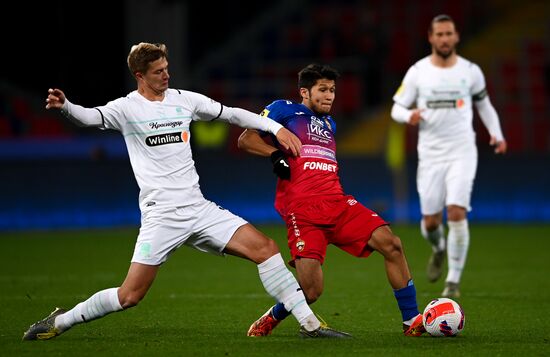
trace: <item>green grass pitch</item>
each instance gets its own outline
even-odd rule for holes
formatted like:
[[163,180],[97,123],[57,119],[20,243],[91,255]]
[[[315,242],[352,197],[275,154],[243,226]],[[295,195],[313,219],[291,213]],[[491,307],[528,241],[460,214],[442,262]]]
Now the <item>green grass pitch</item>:
[[[352,340],[303,340],[297,336],[298,324],[291,316],[267,338],[246,338],[248,326],[274,302],[262,289],[255,264],[233,257],[220,258],[185,248],[176,251],[162,268],[150,292],[138,307],[78,326],[59,337],[48,341],[21,341],[22,334],[30,324],[45,316],[56,306],[70,308],[100,289],[118,286],[124,278],[132,253],[137,229],[4,233],[0,237],[2,264],[0,275],[0,356],[96,356],[100,355],[133,356],[301,356],[402,355],[473,356],[550,355],[550,225],[478,225],[473,222],[470,254],[463,278],[461,303],[466,313],[465,331],[456,338],[407,338],[402,335],[400,314],[383,270],[383,260],[377,253],[366,259],[356,259],[331,246],[324,268],[326,292],[313,307],[331,326],[352,333]],[[431,285],[426,281],[425,266],[430,252],[427,244],[419,235],[417,226],[393,226],[394,230],[402,239],[417,288],[420,310],[443,290],[443,281]],[[283,226],[261,226],[260,229],[277,241],[285,259],[289,257]]]

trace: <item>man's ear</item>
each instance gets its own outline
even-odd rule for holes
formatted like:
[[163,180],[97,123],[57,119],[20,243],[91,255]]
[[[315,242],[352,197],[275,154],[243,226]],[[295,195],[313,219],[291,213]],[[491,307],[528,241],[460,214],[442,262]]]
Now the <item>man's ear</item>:
[[300,88],[300,94],[303,99],[308,99],[309,101],[309,90],[306,88]]

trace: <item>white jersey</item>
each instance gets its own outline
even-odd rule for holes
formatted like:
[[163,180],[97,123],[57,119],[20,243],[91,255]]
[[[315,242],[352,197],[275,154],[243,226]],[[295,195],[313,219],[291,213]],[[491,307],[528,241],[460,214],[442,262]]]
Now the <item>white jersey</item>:
[[482,99],[486,96],[485,81],[482,71],[477,65],[459,56],[455,65],[448,68],[437,67],[432,64],[429,56],[420,60],[409,68],[401,86],[396,93],[393,98],[396,103],[406,108],[410,107],[415,101],[417,109],[423,109],[421,115],[424,120],[420,120],[419,129],[418,149],[419,161],[446,161],[473,154],[476,150],[475,141],[475,134],[472,123],[473,117],[472,96],[477,100]]
[[109,102],[105,106],[95,107],[102,113],[103,127],[120,131],[124,137],[135,177],[140,188],[139,204],[141,209],[153,206],[187,206],[202,200],[203,196],[199,187],[199,177],[196,171],[190,144],[190,123],[194,120],[211,120],[221,115],[222,105],[203,95],[193,92],[167,89],[163,101],[149,101],[136,91],[131,92],[125,97]]

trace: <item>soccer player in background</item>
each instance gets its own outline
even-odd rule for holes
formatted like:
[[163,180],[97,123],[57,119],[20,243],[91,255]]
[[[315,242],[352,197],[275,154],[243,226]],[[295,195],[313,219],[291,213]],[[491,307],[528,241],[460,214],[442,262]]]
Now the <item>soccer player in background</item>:
[[283,303],[301,325],[300,334],[305,337],[344,337],[344,334],[322,325],[305,302],[305,297],[292,273],[287,269],[275,242],[264,235],[244,220],[203,197],[199,185],[190,145],[190,125],[193,120],[221,120],[247,128],[263,129],[275,136],[290,155],[299,155],[301,143],[297,137],[278,123],[242,109],[227,107],[201,94],[169,88],[169,77],[166,45],[141,43],[132,47],[128,57],[128,66],[137,83],[137,89],[126,96],[94,108],[86,108],[69,102],[61,89],[49,89],[46,109],[60,109],[63,114],[80,125],[118,130],[124,136],[133,170],[140,189],[139,203],[142,214],[141,227],[127,276],[120,287],[109,288],[98,292],[68,311],[58,308],[44,319],[30,326],[23,336],[23,340],[50,339],[81,323],[91,321],[111,313],[135,306],[143,299],[153,282],[160,267],[174,250],[183,245],[205,252],[220,255],[228,254],[247,259],[257,264],[261,281],[269,294]]
[[[387,276],[402,314],[404,334],[410,336],[418,336],[425,332],[417,306],[416,292],[400,239],[393,234],[387,223],[375,213],[356,201],[354,197],[345,194],[339,180],[335,138],[336,124],[329,114],[335,97],[337,71],[326,65],[310,64],[299,72],[299,92],[302,100],[300,104],[285,100],[277,100],[266,107],[262,113],[266,120],[273,119],[297,135],[303,143],[299,156],[292,155],[271,133],[272,144],[262,138],[263,133],[250,129],[245,130],[238,139],[239,147],[250,153],[271,158],[275,172],[278,176],[275,201],[275,207],[287,226],[288,245],[291,253],[290,265],[296,268],[298,281],[310,305],[321,296],[323,289],[323,273],[322,268],[328,244],[332,244],[356,257],[368,257],[374,250],[383,255]],[[290,312],[280,301],[250,326],[248,336],[267,336]]]
[[[433,52],[410,67],[395,95],[391,115],[393,120],[419,127],[417,181],[422,216],[421,225],[421,234],[432,246],[432,252],[427,269],[428,280],[435,283],[441,275],[446,249],[448,261],[448,272],[442,296],[452,298],[460,298],[459,286],[467,255],[470,238],[467,216],[470,206],[471,194],[477,167],[477,151],[472,123],[474,102],[482,121],[490,134],[490,145],[495,145],[495,154],[505,154],[507,146],[501,130],[498,116],[489,99],[483,74],[477,65],[458,55],[456,51],[459,36],[452,18],[446,15],[438,15],[431,21],[428,36]],[[443,211],[445,207],[449,234],[445,240],[443,224]],[[417,108],[409,109],[415,103]]]

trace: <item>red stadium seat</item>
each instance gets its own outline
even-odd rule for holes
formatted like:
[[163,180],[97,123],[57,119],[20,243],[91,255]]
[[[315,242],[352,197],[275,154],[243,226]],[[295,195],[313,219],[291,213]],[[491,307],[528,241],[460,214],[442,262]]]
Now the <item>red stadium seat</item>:
[[31,124],[27,135],[33,137],[41,137],[54,138],[65,137],[70,136],[70,133],[61,122],[61,119],[52,116],[46,115],[41,115],[39,116],[33,116],[30,122]]
[[520,106],[516,103],[512,103],[507,105],[504,111],[502,111],[502,125],[503,133],[507,141],[509,151],[517,153],[522,152],[525,148],[525,140],[524,135],[525,129],[525,125],[521,115],[522,112]]
[[8,138],[13,136],[13,132],[11,126],[7,117],[5,116],[0,116],[0,138]]

